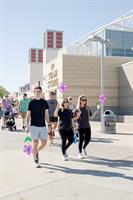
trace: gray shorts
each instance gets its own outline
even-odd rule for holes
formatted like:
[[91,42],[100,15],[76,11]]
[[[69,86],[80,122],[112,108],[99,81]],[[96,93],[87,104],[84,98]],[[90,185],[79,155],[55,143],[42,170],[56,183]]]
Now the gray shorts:
[[47,128],[45,127],[30,126],[30,129],[29,129],[31,136],[33,140],[39,140],[37,139],[43,140],[47,140],[48,136]]

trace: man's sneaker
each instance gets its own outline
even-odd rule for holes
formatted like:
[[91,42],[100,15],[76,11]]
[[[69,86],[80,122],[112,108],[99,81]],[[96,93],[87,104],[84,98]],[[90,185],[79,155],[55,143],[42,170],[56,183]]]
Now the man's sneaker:
[[65,156],[67,155],[62,155],[62,160],[67,161],[69,159]]
[[78,155],[78,159],[83,159],[83,157],[82,153],[79,153]]
[[86,156],[87,156],[87,152],[86,149],[83,149],[83,155]]
[[36,160],[38,164],[39,162],[39,153],[36,154]]
[[36,168],[40,168],[40,166],[38,162],[37,161],[36,159],[33,164],[34,167]]

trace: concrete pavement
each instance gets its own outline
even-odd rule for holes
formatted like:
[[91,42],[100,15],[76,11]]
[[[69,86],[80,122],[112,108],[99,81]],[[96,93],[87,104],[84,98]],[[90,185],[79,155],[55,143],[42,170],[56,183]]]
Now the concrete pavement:
[[88,158],[81,160],[77,160],[77,144],[73,144],[68,151],[70,157],[70,161],[62,161],[61,158],[60,141],[58,133],[56,133],[55,146],[48,146],[40,153],[40,158],[41,168],[34,168],[32,165],[32,156],[25,155],[22,150],[24,142],[24,133],[20,130],[21,124],[20,120],[17,120],[18,132],[14,133],[10,133],[7,131],[0,133],[0,200],[77,200],[133,200],[133,128],[133,124],[117,124],[117,134],[104,134],[99,132],[100,128],[100,123],[96,122],[92,122],[92,140],[87,149],[88,151]]

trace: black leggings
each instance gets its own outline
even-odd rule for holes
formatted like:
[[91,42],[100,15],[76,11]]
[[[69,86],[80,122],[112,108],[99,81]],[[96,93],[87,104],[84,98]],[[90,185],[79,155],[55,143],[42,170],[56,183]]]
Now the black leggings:
[[[60,136],[61,136],[62,144],[61,146],[62,150],[62,154],[65,155],[65,153],[69,146],[73,143],[74,139],[74,134],[72,130],[68,131],[64,130],[59,130]],[[68,139],[68,143],[67,141]]]
[[84,150],[89,143],[91,139],[91,128],[90,127],[88,128],[83,128],[79,129],[79,144],[78,145],[79,149],[79,153],[82,153],[82,147]]

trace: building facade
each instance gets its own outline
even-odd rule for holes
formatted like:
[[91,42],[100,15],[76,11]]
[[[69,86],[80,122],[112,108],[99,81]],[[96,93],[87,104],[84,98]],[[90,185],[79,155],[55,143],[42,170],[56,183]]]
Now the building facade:
[[133,61],[125,64],[122,64],[118,69],[118,99],[119,109],[119,113],[122,115],[133,115]]
[[[101,81],[101,58],[103,58],[104,86],[104,95],[106,96],[106,100],[104,104],[105,109],[111,109],[117,114],[133,114],[132,105],[133,100],[132,93],[132,88],[133,77],[130,75],[133,74],[133,68],[131,63],[133,59],[133,53],[132,49],[133,45],[133,27],[130,27],[128,24],[133,18],[132,16],[123,16],[104,26],[87,34],[79,39],[68,47],[63,49],[63,31],[53,30],[47,30],[43,35],[43,51],[42,48],[40,52],[36,49],[30,49],[29,54],[29,62],[31,71],[29,71],[29,82],[32,84],[40,80],[41,85],[43,85],[43,91],[45,94],[45,98],[48,99],[51,91],[55,91],[58,100],[60,101],[68,96],[72,96],[75,104],[77,104],[78,97],[82,94],[86,95],[88,99],[88,103],[92,109],[96,109],[96,105],[99,100]],[[61,83],[66,84],[68,88],[66,92],[62,92],[58,89]],[[94,36],[101,39],[93,42]]]
[[128,32],[130,31],[117,30],[113,30],[105,29],[105,39],[111,41],[111,44],[110,45],[106,45],[105,50],[105,55],[108,56],[116,56],[129,57],[133,57],[133,49],[132,51],[133,43],[133,31]]
[[[101,78],[101,59],[102,57],[104,62],[103,66],[104,78],[103,77],[104,87],[104,94],[107,98],[105,102],[105,109],[109,109],[113,110],[117,114],[133,114],[133,109],[131,113],[132,106],[131,102],[133,102],[132,97],[132,88],[130,88],[130,84],[133,80],[132,73],[133,75],[133,67],[127,67],[126,63],[133,61],[133,15],[123,15],[112,22],[91,32],[86,34],[70,45],[67,49],[63,49],[57,52],[57,56],[49,60],[44,64],[43,73],[44,82],[43,82],[46,94],[46,99],[51,90],[57,91],[57,98],[60,100],[65,97],[72,96],[74,100],[75,104],[77,104],[77,99],[79,95],[83,94],[87,96],[89,104],[92,108],[95,108],[100,94]],[[65,84],[69,87],[67,91],[63,93],[60,92],[58,88],[61,83]],[[130,73],[129,77],[131,76],[130,81],[125,78],[124,73]],[[128,108],[127,110],[122,106],[126,107],[124,103],[124,97],[126,101],[127,99]],[[127,91],[123,94],[126,87]],[[100,40],[93,40],[97,38]],[[50,57],[50,51],[48,55]],[[126,83],[126,79],[128,83]]]
[[58,53],[59,49],[62,49],[63,47],[63,31],[55,30],[46,30],[46,32],[44,32],[43,37],[43,47],[44,51],[43,55],[44,59],[44,64],[48,63],[49,62],[55,58],[56,58]]
[[28,83],[29,83],[31,88],[37,83],[38,83],[39,80],[41,86],[43,83],[43,49],[33,48],[31,48],[28,53]]
[[[79,96],[82,94],[86,95],[88,99],[88,102],[92,109],[96,109],[96,103],[99,101],[98,98],[100,94],[100,57],[96,56],[83,56],[63,54],[59,53],[56,59],[46,64],[45,69],[45,79],[44,81],[46,96],[47,99],[50,91],[56,91],[58,100],[60,100],[69,96],[72,96],[75,104],[77,104],[78,95]],[[119,77],[118,67],[124,63],[126,63],[132,60],[132,58],[124,57],[115,57],[104,57],[104,95],[106,96],[105,109],[112,109],[117,115],[119,112],[119,94],[118,92],[119,88],[118,75]],[[62,83],[66,84],[68,87],[67,91],[63,93],[59,91],[58,86]]]
[[[108,43],[105,43],[104,54],[106,56],[116,56],[129,57],[133,57],[133,49],[132,51],[133,43],[133,29],[132,31],[122,30],[116,30],[104,28],[105,29],[102,29],[96,33],[94,34],[106,41],[108,41]],[[74,49],[73,54],[86,55],[98,56],[101,55],[101,49],[102,47],[100,43],[99,42],[91,41],[87,40],[85,41],[79,45],[75,46],[75,51]],[[70,51],[71,49],[73,47],[70,47]]]

